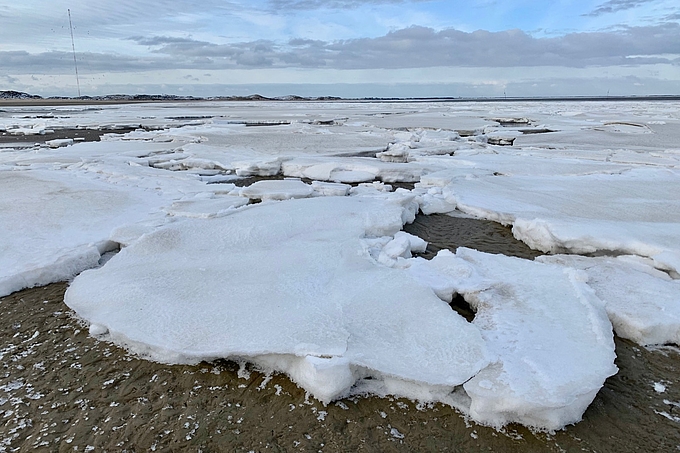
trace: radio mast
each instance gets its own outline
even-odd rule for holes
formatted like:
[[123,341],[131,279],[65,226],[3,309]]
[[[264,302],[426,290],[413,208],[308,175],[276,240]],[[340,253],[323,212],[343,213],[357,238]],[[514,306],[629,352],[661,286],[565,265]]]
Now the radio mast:
[[81,95],[79,80],[78,70],[76,56],[74,41],[73,30],[71,16],[70,9],[67,9],[69,18],[70,34],[71,35],[73,55],[75,71],[77,84],[78,93],[78,97],[82,96]]

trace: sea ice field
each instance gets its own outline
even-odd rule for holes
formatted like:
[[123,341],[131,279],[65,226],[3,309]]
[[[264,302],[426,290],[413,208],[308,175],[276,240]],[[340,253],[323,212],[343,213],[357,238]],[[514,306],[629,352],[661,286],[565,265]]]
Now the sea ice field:
[[[615,336],[649,347],[680,343],[680,105],[676,102],[261,102],[156,103],[127,105],[0,106],[0,297],[28,288],[69,281],[64,300],[97,341],[113,343],[155,363],[192,365],[224,359],[247,364],[264,373],[282,373],[323,405],[365,395],[406,398],[422,404],[441,403],[459,411],[466,419],[499,429],[514,422],[539,431],[553,432],[578,422],[608,378],[617,374]],[[487,220],[511,227],[513,236],[541,255],[531,260],[467,248],[442,249],[431,260],[423,257],[428,242],[402,230],[419,216],[431,215]],[[450,307],[450,303],[461,295],[474,313],[471,322]],[[94,141],[78,137],[77,131],[88,132]]]

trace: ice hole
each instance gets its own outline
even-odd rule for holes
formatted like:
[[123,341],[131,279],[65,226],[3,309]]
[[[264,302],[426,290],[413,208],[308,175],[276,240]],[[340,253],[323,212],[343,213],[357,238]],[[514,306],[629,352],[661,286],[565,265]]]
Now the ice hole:
[[473,321],[475,317],[475,312],[469,304],[462,295],[455,294],[451,302],[449,303],[450,307],[469,322]]
[[[227,182],[235,184],[238,187],[247,187],[257,182],[262,181],[283,180],[285,177],[281,174],[271,176],[249,176],[231,180]],[[307,183],[309,181],[302,181]]]

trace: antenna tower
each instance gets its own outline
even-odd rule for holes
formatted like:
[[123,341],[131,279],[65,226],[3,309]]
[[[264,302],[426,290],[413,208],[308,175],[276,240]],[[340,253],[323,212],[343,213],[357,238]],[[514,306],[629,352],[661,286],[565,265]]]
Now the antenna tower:
[[73,55],[75,71],[77,84],[78,94],[79,98],[81,96],[81,92],[80,90],[78,70],[76,56],[74,41],[73,30],[71,16],[70,9],[67,9],[69,18],[70,34],[71,35]]

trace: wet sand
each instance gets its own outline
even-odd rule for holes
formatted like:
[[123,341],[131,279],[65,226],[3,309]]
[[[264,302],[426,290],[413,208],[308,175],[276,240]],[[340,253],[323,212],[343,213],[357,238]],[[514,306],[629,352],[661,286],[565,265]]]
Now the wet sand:
[[113,345],[93,339],[62,301],[67,284],[59,283],[40,288],[28,289],[0,299],[0,363],[0,451],[205,451],[312,451],[409,452],[413,451],[592,452],[675,452],[680,444],[680,352],[671,346],[652,352],[621,339],[616,339],[618,374],[609,378],[580,423],[553,434],[537,433],[513,424],[501,432],[473,423],[448,406],[418,404],[406,399],[350,398],[325,407],[281,375],[267,376],[233,362],[221,361],[190,366],[172,366],[142,360]]

